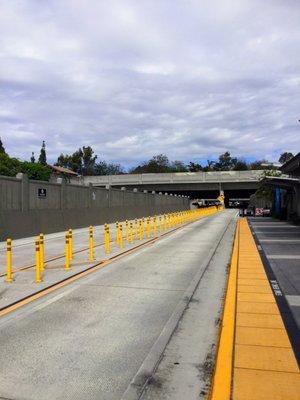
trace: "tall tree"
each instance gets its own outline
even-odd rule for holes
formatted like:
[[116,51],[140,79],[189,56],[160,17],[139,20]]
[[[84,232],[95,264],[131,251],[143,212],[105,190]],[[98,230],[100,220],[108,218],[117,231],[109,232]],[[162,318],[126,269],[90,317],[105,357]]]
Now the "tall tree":
[[33,151],[30,159],[31,164],[32,163],[35,163],[35,158],[34,153]]
[[282,153],[278,161],[282,164],[286,163],[288,161],[292,158],[294,157],[293,153],[289,152],[286,152]]
[[82,151],[83,175],[93,175],[94,171],[95,164],[97,157],[97,155],[94,155],[94,153],[93,149],[89,146],[85,147],[86,146],[83,146]]
[[2,141],[0,136],[0,153],[2,153],[6,154],[5,149],[2,142]]
[[43,141],[42,144],[38,161],[39,163],[45,166],[47,165],[46,148],[45,141]]

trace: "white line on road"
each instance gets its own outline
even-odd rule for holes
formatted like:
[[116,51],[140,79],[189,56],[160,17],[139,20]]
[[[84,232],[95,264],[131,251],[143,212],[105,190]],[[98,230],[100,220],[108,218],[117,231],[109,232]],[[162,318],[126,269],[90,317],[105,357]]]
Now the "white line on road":
[[286,295],[286,298],[290,306],[300,306],[300,295]]
[[267,258],[270,259],[289,259],[293,260],[294,259],[296,260],[300,259],[300,255],[267,255]]

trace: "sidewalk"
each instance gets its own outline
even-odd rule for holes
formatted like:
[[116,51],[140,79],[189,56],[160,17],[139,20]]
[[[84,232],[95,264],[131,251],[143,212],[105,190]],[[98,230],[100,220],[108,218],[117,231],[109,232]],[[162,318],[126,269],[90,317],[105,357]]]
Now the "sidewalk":
[[261,259],[246,219],[240,219],[238,225],[233,252],[223,317],[220,340],[215,372],[210,396],[210,400],[300,400],[300,379],[299,368],[287,333]]

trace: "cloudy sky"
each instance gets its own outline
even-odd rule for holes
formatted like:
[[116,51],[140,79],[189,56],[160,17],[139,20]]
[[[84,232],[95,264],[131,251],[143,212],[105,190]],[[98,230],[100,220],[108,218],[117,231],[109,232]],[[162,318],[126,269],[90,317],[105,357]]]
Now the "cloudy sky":
[[46,140],[48,159],[53,162],[61,152],[72,152],[81,145],[92,145],[99,157],[129,166],[159,153],[166,153],[171,160],[178,159],[186,161],[213,158],[227,149],[237,156],[275,160],[282,151],[300,152],[300,31],[300,0],[118,0],[0,0],[0,134],[7,150],[11,155],[24,159],[29,158],[32,151],[39,152],[42,140]]

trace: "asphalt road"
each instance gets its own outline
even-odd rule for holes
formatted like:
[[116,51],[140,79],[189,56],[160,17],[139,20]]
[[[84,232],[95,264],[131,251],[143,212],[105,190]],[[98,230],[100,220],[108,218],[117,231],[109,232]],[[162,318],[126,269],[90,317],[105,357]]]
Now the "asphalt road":
[[[200,276],[207,266],[205,260],[214,251],[226,228],[235,218],[236,213],[233,209],[225,211],[200,220],[179,230],[149,246],[127,256],[94,273],[16,311],[0,319],[0,398],[19,400],[76,399],[103,400],[120,399],[128,387],[159,337],[179,303],[185,299],[187,290],[196,275]],[[224,285],[229,254],[222,260],[219,279],[207,282],[207,285]],[[219,291],[218,305],[212,310],[213,318],[218,318],[222,295]],[[204,296],[217,296],[213,286]],[[206,326],[202,324],[202,333],[207,334]],[[232,244],[232,235],[228,235],[228,241]]]

